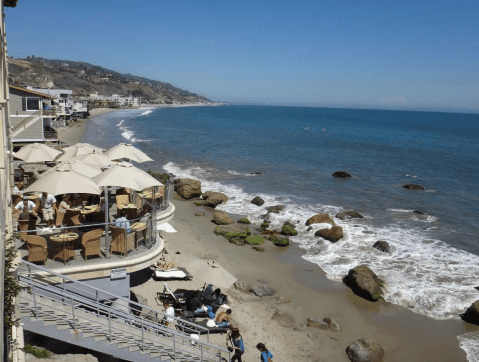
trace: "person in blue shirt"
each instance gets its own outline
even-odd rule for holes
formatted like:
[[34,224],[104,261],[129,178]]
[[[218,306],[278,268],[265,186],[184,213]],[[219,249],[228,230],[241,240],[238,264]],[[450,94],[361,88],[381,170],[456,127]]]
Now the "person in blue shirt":
[[260,352],[261,354],[261,362],[269,362],[268,359],[272,359],[273,358],[273,354],[269,351],[263,343],[258,343],[256,347]]
[[121,213],[121,217],[116,219],[115,221],[115,225],[116,227],[125,228],[127,233],[129,233],[131,232],[130,223],[126,217],[126,211],[122,211]]
[[232,345],[233,351],[235,352],[233,356],[230,361],[231,362],[236,362],[234,361],[242,362],[242,358],[240,357],[244,354],[245,350],[245,347],[243,342],[242,337],[239,332],[239,329],[235,328],[234,328],[229,336],[229,339]]

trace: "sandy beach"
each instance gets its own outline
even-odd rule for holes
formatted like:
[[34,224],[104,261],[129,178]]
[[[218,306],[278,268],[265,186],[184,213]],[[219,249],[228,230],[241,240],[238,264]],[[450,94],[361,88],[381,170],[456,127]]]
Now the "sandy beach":
[[[174,234],[164,234],[168,260],[172,260],[180,266],[193,257],[217,261],[239,279],[253,285],[260,279],[278,291],[275,295],[252,301],[248,295],[233,289],[223,291],[229,295],[232,315],[239,325],[246,347],[244,360],[249,361],[259,358],[255,347],[258,342],[264,342],[280,361],[349,361],[345,351],[348,345],[360,338],[372,338],[384,348],[387,361],[467,361],[465,352],[460,347],[455,336],[477,329],[460,321],[437,321],[385,303],[372,303],[358,297],[342,284],[329,281],[318,267],[300,258],[301,251],[293,244],[286,248],[278,248],[267,240],[262,246],[266,252],[257,252],[249,246],[236,246],[213,232],[216,225],[211,222],[212,209],[194,206],[192,201],[182,200],[175,196],[173,202],[176,207],[175,219],[170,223],[179,231]],[[297,325],[305,324],[307,318],[317,318],[331,317],[340,324],[342,332],[332,332],[309,327],[302,331],[298,331],[280,326],[272,317],[276,310],[282,310],[294,315]],[[151,279],[130,289],[146,298],[150,307],[161,308],[155,300],[156,293],[163,289],[163,282]],[[198,289],[204,286],[203,281],[194,279],[188,282],[182,281],[167,282],[171,288]],[[225,335],[214,335],[213,342],[225,345]],[[283,297],[292,302],[277,304],[277,297]],[[206,215],[201,217],[195,216],[197,211],[205,211]],[[252,226],[252,231],[260,226]]]
[[61,128],[58,137],[60,141],[68,145],[72,145],[78,143],[83,135],[86,131],[87,125],[91,118],[104,114],[110,113],[118,110],[117,109],[105,108],[97,108],[90,111],[90,118],[84,119],[79,119],[73,124],[66,127]]
[[[276,295],[269,297],[255,298],[234,289],[223,290],[229,297],[232,316],[238,324],[246,346],[243,361],[257,360],[259,356],[255,347],[258,342],[264,342],[279,361],[349,361],[346,352],[347,346],[360,338],[372,338],[384,348],[387,361],[467,361],[466,354],[459,346],[458,335],[479,330],[474,326],[458,320],[439,321],[414,313],[404,308],[382,302],[372,303],[357,296],[341,283],[330,281],[319,267],[300,258],[303,252],[295,243],[285,248],[278,248],[268,241],[263,244],[264,252],[257,252],[249,246],[237,246],[214,234],[215,224],[211,223],[213,209],[195,206],[192,200],[182,200],[172,191],[172,201],[176,207],[175,217],[171,223],[178,232],[174,234],[164,234],[168,261],[173,260],[179,267],[194,257],[216,261],[232,273],[239,280],[255,286],[260,279],[277,290]],[[339,323],[342,332],[335,332],[309,327],[299,331],[281,326],[272,317],[276,310],[282,310],[294,316],[295,326],[306,325],[306,318],[332,318]],[[163,290],[163,282],[151,279],[149,269],[132,275],[132,291],[146,298],[150,307],[164,309],[157,304],[156,293]],[[61,134],[61,141],[72,144],[80,140],[88,123],[84,121],[80,125],[65,129]],[[191,281],[172,281],[167,283],[173,289],[201,289],[205,283],[194,275]],[[212,336],[211,342],[225,346],[225,334]],[[290,303],[277,303],[277,297],[282,297]],[[204,211],[206,216],[194,216],[197,211]],[[259,230],[259,225],[251,225],[251,231]],[[115,111],[107,109],[92,115]],[[243,216],[231,215],[237,219]]]

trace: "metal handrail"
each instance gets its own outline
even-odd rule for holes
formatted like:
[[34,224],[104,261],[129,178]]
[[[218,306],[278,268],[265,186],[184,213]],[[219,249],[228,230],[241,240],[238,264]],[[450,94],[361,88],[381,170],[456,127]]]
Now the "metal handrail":
[[[160,332],[164,336],[163,341],[160,342],[145,335],[145,330],[143,323],[141,326],[141,335],[129,330],[128,333],[134,337],[133,339],[122,336],[125,331],[124,328],[116,327],[112,321],[112,317],[109,311],[107,323],[94,320],[83,315],[81,318],[88,321],[107,328],[108,332],[99,327],[82,322],[75,317],[75,305],[74,301],[70,296],[70,303],[67,303],[69,297],[64,297],[64,306],[71,305],[73,311],[62,310],[62,312],[72,316],[71,319],[43,310],[40,313],[44,315],[53,317],[56,319],[63,320],[73,324],[73,328],[76,330],[78,326],[103,334],[108,334],[108,338],[110,342],[114,339],[123,341],[131,344],[135,344],[143,350],[147,349],[152,350],[150,353],[154,352],[171,355],[166,349],[159,346],[154,345],[155,342],[164,346],[173,348],[173,354],[176,358],[180,354],[196,354],[195,349],[191,346],[192,342],[199,344],[199,353],[200,361],[204,361],[204,345],[208,345],[218,352],[205,350],[207,353],[216,357],[221,361],[222,359],[222,352],[226,352],[230,358],[230,352],[217,346],[205,344],[190,337],[185,335],[180,335],[172,334],[170,330]],[[23,308],[27,308],[34,313],[37,319],[39,312],[39,306],[44,306],[52,309],[52,306],[42,303],[41,300],[37,300],[35,290],[35,284],[31,286],[34,299],[34,306],[24,305]],[[177,349],[177,340],[179,337],[180,345],[188,345],[191,350],[185,350],[180,347]],[[19,298],[31,301],[23,296],[21,293]],[[165,341],[171,341],[171,346],[165,343]],[[119,335],[113,331],[120,331]],[[141,337],[141,340],[134,338]],[[168,339],[169,334],[172,338]],[[185,339],[188,342],[184,343]],[[151,331],[146,329],[149,333]]]
[[[18,269],[21,269],[22,265],[27,267],[23,269],[28,269],[29,280],[30,278],[31,280],[32,270],[37,269],[52,275],[62,280],[63,289],[60,289],[60,296],[72,289],[72,285],[69,285],[68,290],[65,285],[65,280],[71,282],[73,285],[73,289],[77,290],[84,295],[85,293],[91,296],[91,300],[100,304],[95,307],[100,308],[102,303],[99,299],[99,295],[106,296],[108,298],[102,297],[103,302],[107,300],[111,302],[115,300],[121,300],[131,305],[136,306],[138,312],[147,309],[150,313],[153,312],[155,316],[159,314],[164,317],[168,315],[162,312],[120,296],[110,293],[69,277],[47,269],[24,260],[22,260]],[[180,318],[168,316],[183,325],[187,325],[190,330],[202,330],[207,332],[207,339],[209,342],[209,329]],[[38,285],[42,285],[39,280],[51,279],[53,284],[48,284],[48,289],[55,288],[59,289],[58,285],[59,283],[52,278],[43,274],[35,281]],[[19,280],[25,280],[25,278],[21,278],[22,274],[18,272]],[[85,288],[75,288],[75,284],[80,285]],[[130,312],[129,317],[133,316]],[[94,292],[89,292],[88,290],[92,290]],[[84,302],[83,298],[79,298]]]

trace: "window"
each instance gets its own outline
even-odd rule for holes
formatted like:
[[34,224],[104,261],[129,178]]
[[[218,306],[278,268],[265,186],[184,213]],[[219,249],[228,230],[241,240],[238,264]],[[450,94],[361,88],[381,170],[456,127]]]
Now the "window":
[[60,93],[60,97],[63,98],[69,98],[69,94],[64,94]]
[[22,109],[25,111],[29,111],[40,110],[40,98],[36,97],[26,97],[22,99]]

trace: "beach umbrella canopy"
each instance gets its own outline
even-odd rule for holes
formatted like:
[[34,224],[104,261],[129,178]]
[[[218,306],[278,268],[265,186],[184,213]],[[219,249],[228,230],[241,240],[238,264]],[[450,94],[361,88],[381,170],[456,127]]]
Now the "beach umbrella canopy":
[[79,173],[90,178],[92,178],[100,174],[103,171],[99,167],[95,167],[81,161],[77,160],[69,160],[63,162],[48,170],[44,173],[40,175],[42,177],[58,170],[71,170]]
[[161,224],[157,224],[157,230],[160,231],[164,231],[168,233],[175,233],[178,231],[175,228],[168,223],[165,223]]
[[78,160],[88,164],[95,167],[103,167],[101,168],[108,167],[116,163],[117,162],[111,161],[109,157],[99,151],[93,151],[92,153],[78,156],[77,156],[71,159],[74,160]]
[[126,159],[135,161],[139,163],[152,161],[154,161],[143,152],[137,148],[130,144],[121,143],[113,147],[109,150],[106,153],[111,160],[115,160]]
[[58,158],[57,161],[64,161],[72,159],[75,157],[83,155],[87,155],[92,153],[103,154],[103,150],[99,148],[84,144],[79,143],[71,147],[69,147],[69,149],[65,151],[65,153]]
[[15,152],[14,157],[18,158],[28,163],[43,162],[49,161],[53,161],[61,152],[45,145],[40,143],[35,143],[22,147],[16,154]]
[[97,184],[91,179],[77,172],[70,170],[56,170],[41,178],[28,187],[24,192],[47,192],[54,195],[73,193],[100,194],[101,191]]
[[195,258],[185,265],[185,267],[195,278],[203,281],[207,283],[212,284],[217,287],[230,288],[232,284],[238,280],[236,278],[221,266],[214,261],[207,261]]
[[113,186],[134,189],[132,190],[140,191],[150,187],[159,186],[163,186],[160,182],[144,171],[135,167],[131,163],[121,162],[112,166],[94,178],[95,182],[100,186]]
[[65,152],[69,151],[71,149],[76,148],[80,148],[84,149],[87,148],[92,149],[103,152],[105,150],[96,146],[92,145],[88,143],[78,143],[76,144],[68,147],[64,147],[63,150]]

